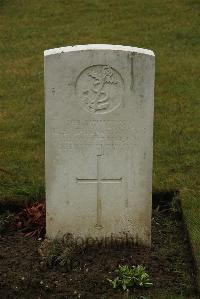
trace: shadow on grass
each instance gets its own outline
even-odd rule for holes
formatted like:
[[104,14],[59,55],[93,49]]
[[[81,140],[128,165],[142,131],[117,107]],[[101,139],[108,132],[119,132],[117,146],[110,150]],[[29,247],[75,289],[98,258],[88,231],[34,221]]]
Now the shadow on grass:
[[175,199],[179,204],[180,205],[179,195],[179,191],[177,190],[171,190],[167,191],[157,191],[153,192],[152,199],[152,207],[154,211],[159,205],[162,209],[168,208],[166,209],[168,209],[173,201]]
[[9,211],[13,213],[18,212],[22,209],[34,203],[35,202],[44,202],[45,200],[45,191],[44,186],[37,186],[29,184],[27,184],[22,186],[18,185],[15,189],[16,193],[15,191],[16,196],[12,198],[6,198],[8,197],[2,198],[0,200],[0,214],[6,212],[4,211]]
[[195,259],[195,255],[192,248],[191,243],[190,237],[186,222],[183,213],[181,201],[180,194],[178,190],[169,190],[165,191],[157,191],[153,192],[152,199],[152,211],[157,211],[163,212],[164,217],[167,214],[172,214],[182,222],[182,226],[186,240],[188,244],[188,248],[189,252],[191,255],[191,261],[195,276],[195,290],[198,296],[199,293],[200,295],[200,291],[198,288],[197,275],[198,271],[197,264]]

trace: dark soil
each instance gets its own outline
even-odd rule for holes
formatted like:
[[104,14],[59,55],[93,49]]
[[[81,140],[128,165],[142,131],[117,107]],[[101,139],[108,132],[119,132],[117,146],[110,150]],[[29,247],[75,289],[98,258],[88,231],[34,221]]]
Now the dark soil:
[[[106,248],[89,246],[81,252],[76,254],[72,270],[68,271],[64,268],[48,268],[38,253],[38,249],[42,241],[26,237],[20,232],[7,232],[1,235],[0,240],[0,298],[39,298],[113,298],[170,298],[168,297],[159,297],[159,294],[172,294],[176,298],[181,294],[188,298],[195,298],[194,294],[195,290],[195,276],[191,252],[180,213],[168,207],[161,208],[157,205],[153,213],[152,222],[152,247],[150,250],[142,247],[121,246],[110,248]],[[113,290],[105,278],[113,278],[116,276],[115,269],[120,265],[126,265],[136,265],[141,264],[145,266],[153,283],[153,287],[146,289],[132,289],[124,295],[124,292],[119,290]]]

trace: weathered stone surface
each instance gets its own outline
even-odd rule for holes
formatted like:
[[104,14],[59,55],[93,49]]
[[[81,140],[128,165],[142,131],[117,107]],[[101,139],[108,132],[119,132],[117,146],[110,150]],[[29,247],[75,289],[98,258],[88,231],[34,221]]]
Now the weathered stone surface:
[[50,238],[70,232],[76,236],[84,238],[89,237],[95,238],[114,237],[129,237],[150,246],[151,236],[151,203],[152,181],[152,155],[154,87],[154,55],[152,51],[138,48],[108,45],[86,45],[54,49],[45,51],[45,71],[46,149],[46,187],[47,209],[47,234]]

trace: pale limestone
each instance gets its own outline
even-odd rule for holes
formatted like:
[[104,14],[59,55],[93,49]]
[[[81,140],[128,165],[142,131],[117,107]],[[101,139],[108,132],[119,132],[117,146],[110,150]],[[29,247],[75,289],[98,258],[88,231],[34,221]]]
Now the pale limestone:
[[151,220],[153,133],[154,81],[154,53],[149,50],[124,46],[104,45],[84,45],[49,50],[45,51],[45,74],[46,154],[46,187],[47,221],[47,236],[51,238],[69,233],[82,238],[128,237],[147,245],[151,244]]

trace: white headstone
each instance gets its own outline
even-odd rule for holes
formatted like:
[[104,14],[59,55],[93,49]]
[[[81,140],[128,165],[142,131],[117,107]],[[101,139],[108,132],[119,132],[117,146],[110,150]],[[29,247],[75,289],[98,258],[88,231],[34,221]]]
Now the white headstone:
[[47,217],[47,236],[51,238],[71,232],[75,237],[85,238],[90,237],[100,239],[106,237],[118,238],[129,237],[140,243],[150,245],[151,239],[151,208],[152,186],[152,155],[154,88],[154,53],[149,50],[125,46],[107,45],[78,45],[44,51],[45,59],[46,139],[46,183]]

